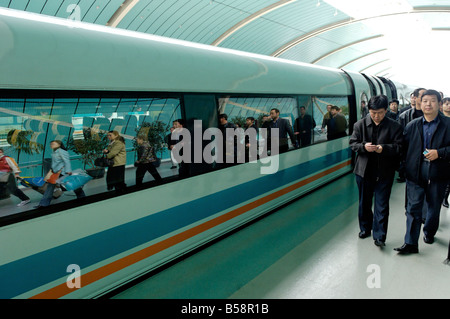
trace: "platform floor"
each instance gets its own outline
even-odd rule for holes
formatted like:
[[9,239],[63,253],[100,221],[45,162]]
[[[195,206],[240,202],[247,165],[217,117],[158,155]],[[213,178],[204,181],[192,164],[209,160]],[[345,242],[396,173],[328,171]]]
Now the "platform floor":
[[375,246],[372,238],[358,239],[357,190],[354,176],[350,174],[235,233],[145,280],[112,298],[119,299],[326,299],[346,298],[351,299],[394,298],[450,298],[450,267],[442,262],[446,259],[450,233],[450,210],[443,208],[441,212],[441,224],[434,244],[429,245],[420,240],[418,255],[399,255],[392,249],[402,245],[406,224],[404,205],[404,184],[394,184],[391,200],[391,214],[386,246],[381,248]]

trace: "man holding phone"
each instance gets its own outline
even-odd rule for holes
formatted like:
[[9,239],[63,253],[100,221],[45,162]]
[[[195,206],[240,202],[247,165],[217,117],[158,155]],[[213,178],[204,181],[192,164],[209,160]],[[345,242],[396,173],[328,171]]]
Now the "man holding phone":
[[[396,169],[400,163],[400,159],[403,135],[403,130],[400,124],[386,116],[388,105],[388,98],[384,94],[370,98],[368,106],[370,116],[366,116],[355,124],[353,133],[350,139],[350,146],[357,155],[354,172],[359,191],[359,208],[358,215],[360,231],[359,238],[369,237],[373,229],[374,244],[379,247],[384,247],[387,234],[389,211],[389,201]],[[372,208],[373,200],[375,200],[373,213]]]
[[439,113],[442,98],[439,92],[432,90],[426,90],[421,97],[421,105],[424,116],[414,120],[407,125],[404,132],[405,149],[406,153],[405,171],[407,182],[407,228],[403,246],[393,249],[401,253],[418,253],[418,242],[422,221],[422,207],[426,200],[428,210],[423,230],[425,243],[430,244],[434,243],[434,237],[438,229],[441,205],[444,197],[446,186],[450,178],[450,119]]

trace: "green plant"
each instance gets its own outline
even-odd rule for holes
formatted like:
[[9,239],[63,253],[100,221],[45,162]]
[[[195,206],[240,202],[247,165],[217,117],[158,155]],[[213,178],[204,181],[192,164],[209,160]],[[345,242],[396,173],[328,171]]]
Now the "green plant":
[[238,116],[234,117],[234,118],[230,120],[230,122],[236,125],[239,125],[239,127],[244,128],[246,127],[246,117],[241,116]]
[[[150,123],[148,122],[143,122],[140,127],[136,129],[136,136],[147,137],[149,143],[153,148],[155,154],[160,154],[161,158],[165,143],[165,134],[167,130],[166,124],[159,120]],[[133,141],[134,149],[137,149],[136,137]]]
[[28,155],[37,154],[44,150],[44,145],[32,140],[33,135],[34,136],[35,132],[31,131],[11,130],[7,136],[7,142],[17,150],[17,156],[20,157],[20,153],[23,152]]
[[109,141],[107,137],[107,133],[100,131],[101,132],[94,131],[90,128],[88,128],[83,130],[84,139],[75,139],[71,136],[67,139],[65,143],[68,150],[72,151],[76,154],[80,155],[85,168],[87,167],[92,168],[96,168],[95,160],[103,155],[103,150],[107,148]]

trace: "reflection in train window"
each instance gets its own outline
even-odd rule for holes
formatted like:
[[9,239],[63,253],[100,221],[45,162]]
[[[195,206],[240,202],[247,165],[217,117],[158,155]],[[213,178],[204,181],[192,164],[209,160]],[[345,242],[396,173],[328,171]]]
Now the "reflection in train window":
[[360,117],[361,119],[366,117],[367,116],[369,112],[368,107],[368,98],[366,93],[364,91],[361,95],[360,102]]
[[316,96],[312,96],[312,102],[314,106],[314,119],[318,126],[315,130],[314,135],[314,143],[333,140],[339,138],[347,136],[349,132],[348,124],[349,122],[349,104],[347,96],[334,96],[330,97]]
[[[233,97],[227,96],[219,99],[219,105],[218,114],[227,114],[228,118],[228,121],[245,129],[246,127],[246,119],[250,117],[255,118],[255,123],[257,128],[263,127],[264,123],[270,120],[269,116],[272,109],[278,109],[280,112],[280,118],[287,119],[293,129],[294,128],[294,124],[299,115],[297,99],[292,97],[256,97],[252,96],[244,97]],[[289,147],[292,148],[295,142],[289,139]],[[260,135],[260,145],[264,145],[265,141],[261,140],[263,135]]]
[[[41,98],[12,99],[0,98],[0,148],[4,149],[4,154],[13,159],[18,165],[21,171],[20,176],[26,178],[42,178],[50,170],[52,153],[50,142],[54,140],[61,140],[68,150],[72,171],[87,172],[92,161],[85,160],[79,148],[69,146],[73,141],[84,140],[89,136],[106,136],[107,131],[117,131],[125,139],[126,153],[126,184],[130,186],[135,185],[135,169],[134,164],[136,160],[136,136],[144,130],[148,135],[149,141],[157,141],[152,146],[156,156],[161,162],[157,169],[162,177],[169,177],[178,175],[178,169],[172,169],[171,155],[167,148],[166,138],[174,121],[182,117],[180,98],[128,97],[105,97],[95,97]],[[19,199],[9,195],[6,184],[2,183],[0,191],[0,197],[1,217],[9,211],[13,213]],[[106,185],[104,177],[85,186],[87,196],[106,191]],[[43,195],[19,183],[18,186],[29,194],[35,204],[26,206],[30,210]],[[102,150],[95,149],[91,142],[91,152],[96,152],[96,156],[102,157]],[[73,198],[69,195],[60,197],[57,201],[65,201]],[[152,175],[148,174],[144,182],[153,180]]]

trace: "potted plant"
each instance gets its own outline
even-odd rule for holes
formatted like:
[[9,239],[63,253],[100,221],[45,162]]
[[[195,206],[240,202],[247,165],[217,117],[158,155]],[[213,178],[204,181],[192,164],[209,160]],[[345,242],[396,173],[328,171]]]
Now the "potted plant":
[[28,155],[38,154],[44,150],[44,145],[35,141],[31,139],[36,132],[30,131],[24,131],[12,129],[7,136],[7,141],[10,145],[16,149],[18,158],[20,157],[21,151]]
[[83,139],[74,139],[73,136],[69,137],[66,142],[67,149],[81,156],[81,160],[83,164],[87,174],[95,179],[102,178],[105,173],[105,167],[99,167],[95,165],[95,160],[103,155],[103,150],[107,148],[109,142],[107,138],[107,133],[100,131],[96,131],[90,128],[83,129]]
[[[136,129],[136,136],[147,136],[149,144],[153,147],[155,155],[157,156],[157,161],[155,164],[156,168],[160,166],[162,155],[164,149],[165,141],[166,125],[161,121],[157,121],[159,120],[149,123],[150,122],[143,122],[140,127]],[[134,149],[137,149],[136,137],[133,142]]]

